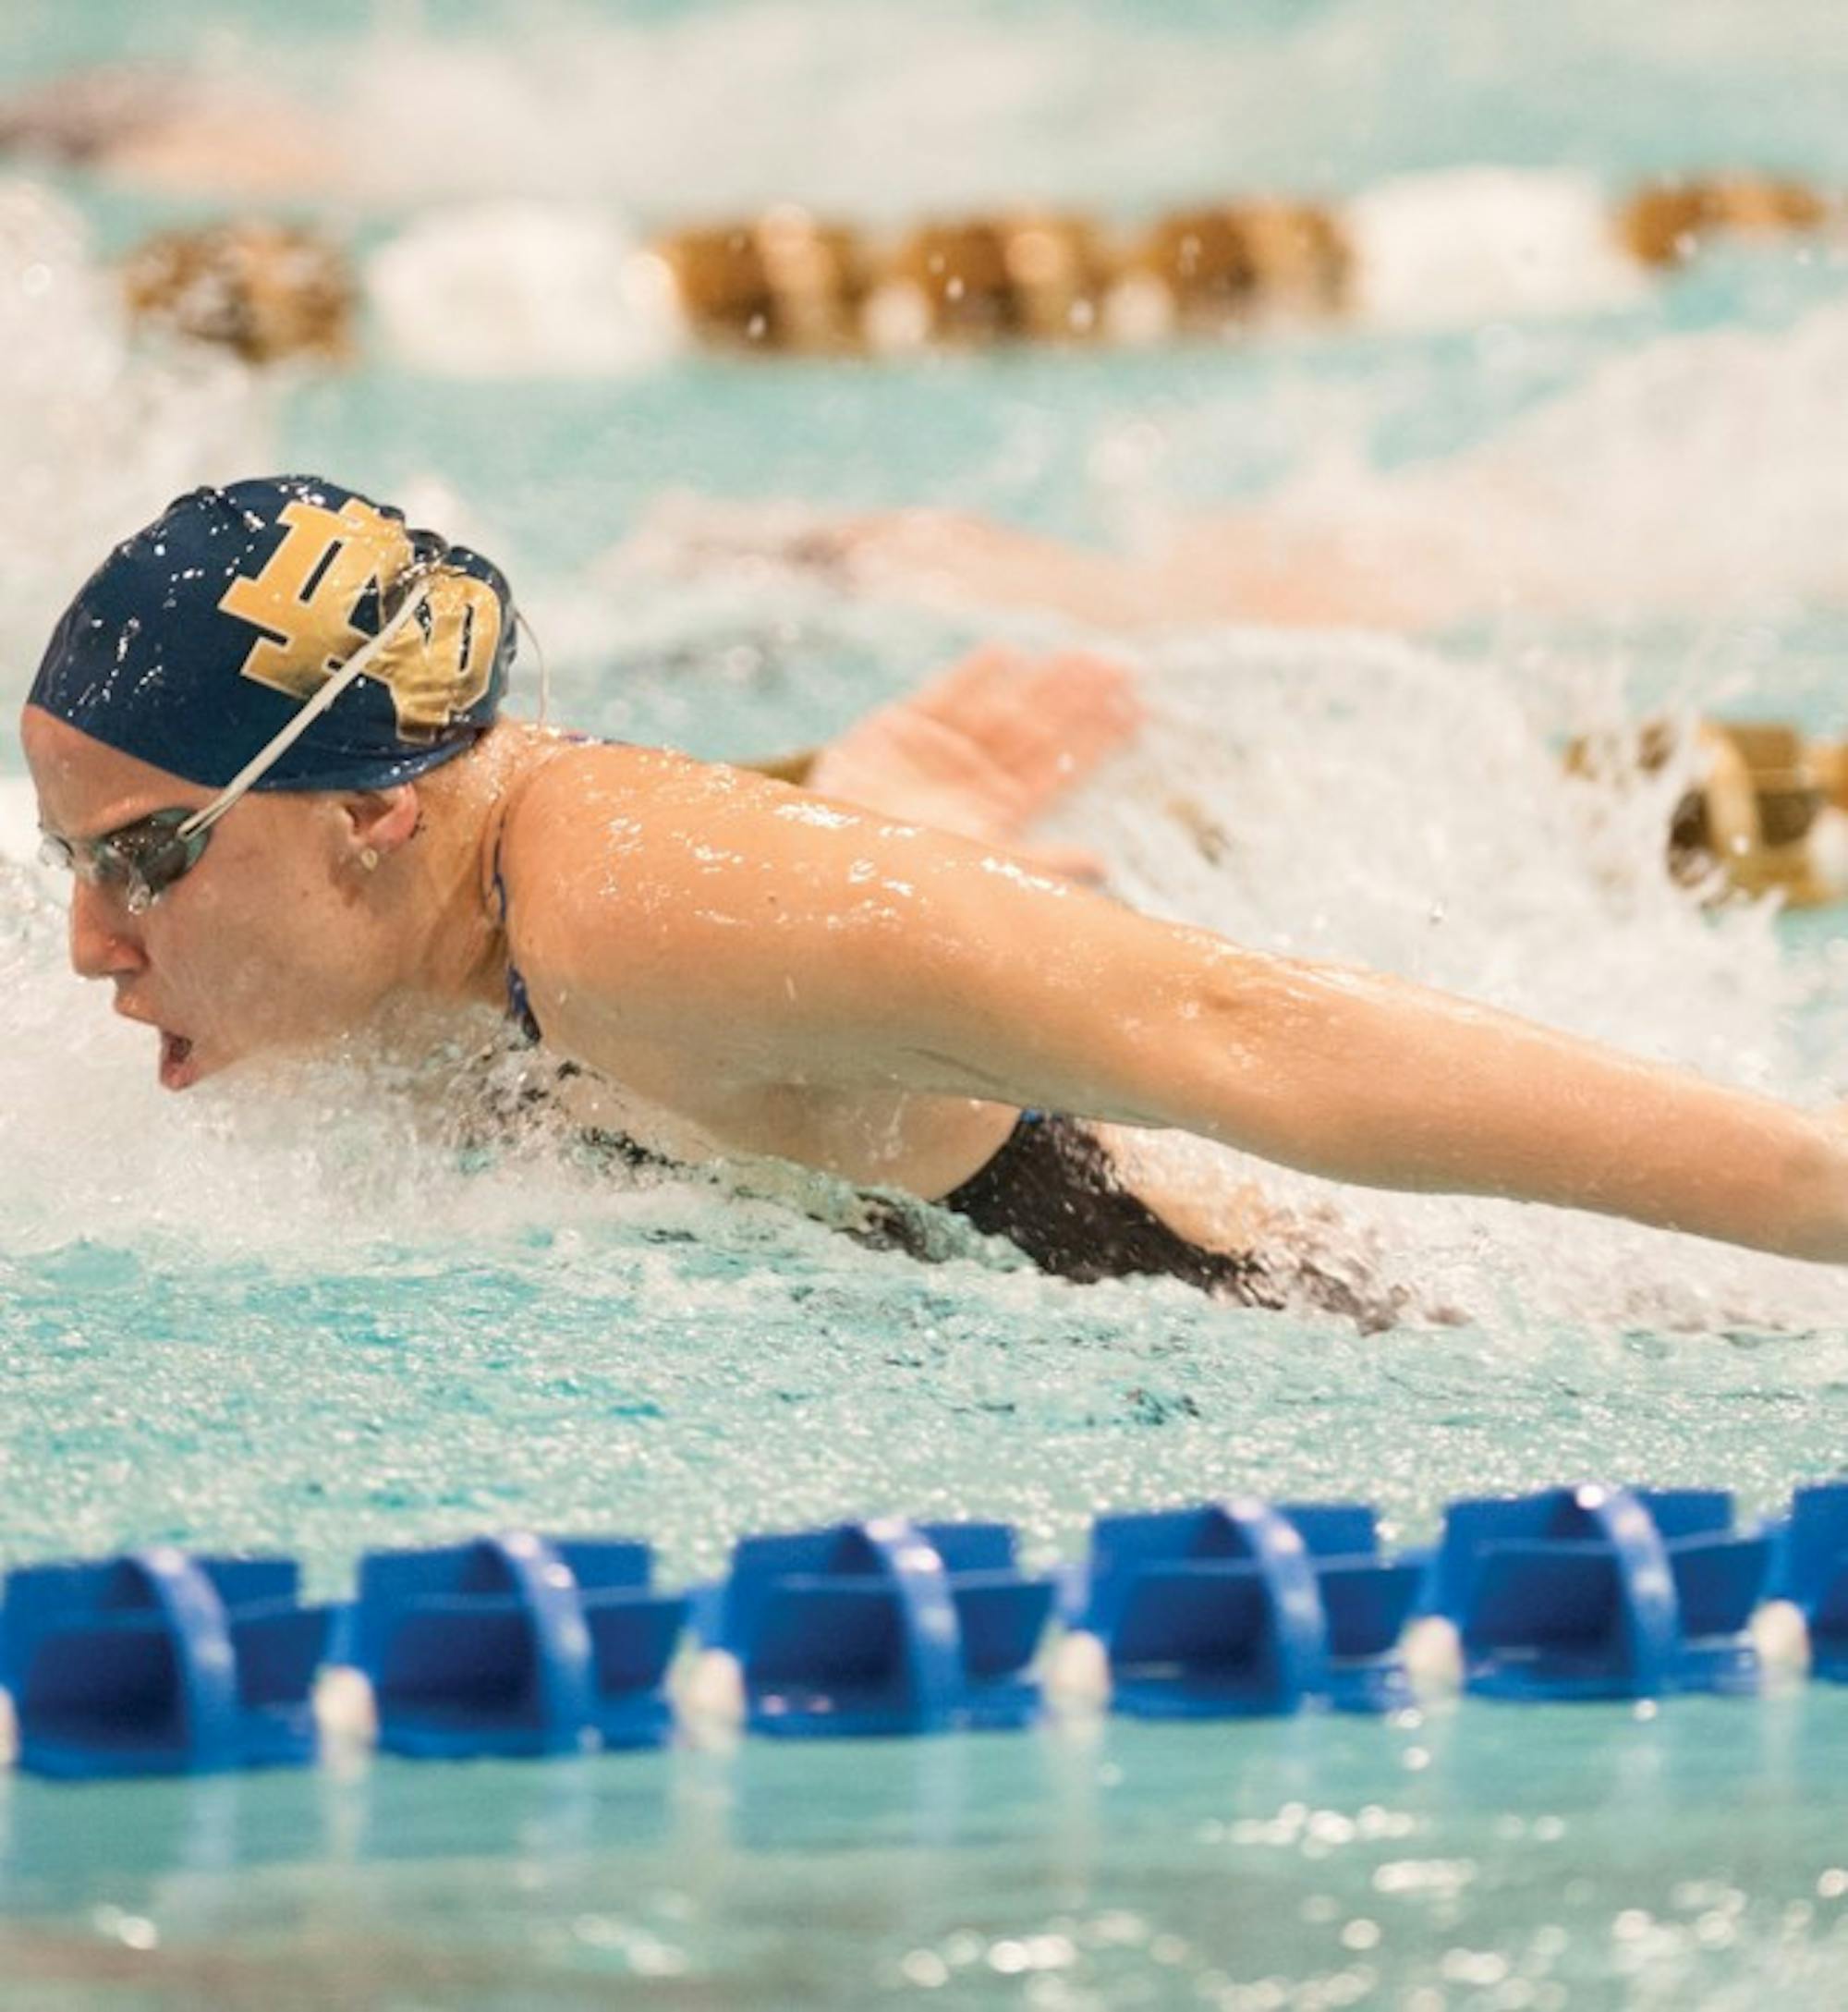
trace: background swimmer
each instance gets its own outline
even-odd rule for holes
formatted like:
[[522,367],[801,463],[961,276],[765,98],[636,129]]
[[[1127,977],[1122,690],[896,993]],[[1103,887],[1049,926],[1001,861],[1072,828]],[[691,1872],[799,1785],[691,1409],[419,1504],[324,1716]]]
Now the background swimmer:
[[856,1183],[952,1201],[1021,1142],[1022,1112],[1071,1114],[1081,1161],[1061,1207],[1113,1191],[1084,1152],[1088,1121],[1189,1130],[1337,1180],[1542,1200],[1830,1262],[1848,1262],[1848,1127],[1409,985],[1338,966],[1252,955],[1206,933],[1153,921],[975,843],[661,750],[582,743],[498,719],[514,624],[499,573],[334,484],[296,477],[194,494],[111,555],[64,617],[34,686],[21,727],[47,834],[79,872],[72,906],[72,964],[116,985],[117,1010],[160,1030],[162,1081],[181,1090],[263,1050],[365,1032],[387,1014],[503,1004],[551,1048],[620,1090],[656,1150],[778,1156]]
[[[1775,616],[1848,604],[1848,562],[1827,527],[1837,521],[1845,491],[1838,387],[1848,353],[1848,308],[1831,301],[1773,331],[1727,327],[1663,335],[1611,358],[1455,452],[1378,467],[1364,443],[1331,435],[1320,458],[1250,502],[1185,510],[1160,506],[1119,549],[1091,549],[960,509],[903,509],[832,515],[708,503],[665,509],[638,548],[712,559],[775,554],[861,590],[937,605],[1045,611],[1124,632],[1248,622],[1312,627],[1359,625],[1424,632],[1505,619],[1606,623]],[[1197,462],[1201,453],[1184,419],[1173,423],[1177,459]]]

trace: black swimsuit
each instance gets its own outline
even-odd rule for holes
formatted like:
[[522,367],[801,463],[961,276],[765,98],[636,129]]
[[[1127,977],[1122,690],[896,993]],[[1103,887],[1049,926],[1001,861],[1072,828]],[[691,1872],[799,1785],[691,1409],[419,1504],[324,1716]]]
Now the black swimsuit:
[[1262,1263],[1252,1255],[1215,1252],[1179,1235],[1121,1182],[1107,1148],[1082,1122],[1067,1116],[1023,1113],[1002,1147],[974,1176],[943,1197],[939,1205],[958,1213],[985,1234],[1002,1236],[1016,1245],[1042,1271],[1085,1284],[1128,1275],[1169,1275],[1212,1294],[1251,1304],[1280,1305]]

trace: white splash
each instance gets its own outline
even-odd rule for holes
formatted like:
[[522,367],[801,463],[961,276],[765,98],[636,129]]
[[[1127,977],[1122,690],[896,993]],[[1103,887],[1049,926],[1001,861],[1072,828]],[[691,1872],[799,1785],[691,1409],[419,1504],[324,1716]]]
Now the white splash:
[[[1834,940],[1806,961],[1783,949],[1769,905],[1705,911],[1664,871],[1664,834],[1686,772],[1675,768],[1625,791],[1564,775],[1556,754],[1560,730],[1591,725],[1583,678],[1547,679],[1528,662],[1507,674],[1380,638],[1230,633],[1172,645],[1149,665],[1153,718],[1135,748],[1054,820],[1050,833],[1103,852],[1114,889],[1139,906],[1210,926],[1249,948],[1373,966],[1737,1084],[1813,1104],[1842,1097],[1848,1084],[1805,1074],[1803,1024],[1842,999],[1848,942]],[[1729,1320],[1839,1325],[1844,1299],[1841,1274],[1594,1218],[1490,1201],[1390,1196],[1329,1186],[1174,1137],[1161,1151],[1206,1181],[1248,1177],[1312,1220],[1332,1212],[1334,1249],[1366,1249],[1368,1264],[1428,1306],[1447,1299],[1489,1321],[1722,1325]]]
[[198,483],[244,475],[270,459],[267,402],[249,372],[225,357],[138,349],[131,346],[114,279],[94,256],[83,221],[60,199],[30,181],[0,179],[0,440],[6,442],[0,488],[0,661],[9,666],[0,686],[0,706],[17,703],[59,609],[112,543],[154,516],[176,494]]
[[1506,608],[1577,619],[1668,615],[1684,620],[1848,603],[1848,405],[1840,395],[1848,372],[1848,304],[1818,308],[1788,328],[1667,335],[1599,363],[1582,381],[1459,457],[1404,471],[1378,471],[1343,455],[1289,483],[1268,511],[1307,539],[1337,537],[1351,554],[1390,563],[1433,621]]

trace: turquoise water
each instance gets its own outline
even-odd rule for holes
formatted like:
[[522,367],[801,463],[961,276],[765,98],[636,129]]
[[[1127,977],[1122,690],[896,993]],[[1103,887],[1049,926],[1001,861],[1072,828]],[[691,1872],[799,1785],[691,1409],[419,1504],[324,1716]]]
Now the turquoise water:
[[[1562,487],[1530,535],[1647,590],[1389,646],[1338,633],[1286,642],[1246,632],[1124,644],[1149,680],[1150,739],[1067,813],[1127,893],[1261,944],[1373,960],[1789,1094],[1848,1096],[1848,936],[1839,916],[1701,915],[1658,872],[1662,802],[1590,800],[1558,780],[1548,739],[1653,704],[1786,713],[1842,732],[1842,262],[1738,251],[1621,311],[1421,334],[1336,333],[1139,356],[1023,356],[845,370],[687,360],[613,380],[457,383],[373,358],[348,374],[264,387],[122,354],[86,252],[55,267],[69,319],[0,394],[13,452],[0,482],[4,696],[18,694],[44,621],[105,538],[223,463],[299,462],[389,493],[421,484],[519,574],[569,719],[727,754],[807,742],[986,634],[1059,632],[1011,609],[921,610],[769,565],[637,557],[661,494],[853,508],[927,501],[1105,544],[1338,470],[1330,508],[1453,511],[1473,456]],[[459,1149],[424,1087],[339,1057],[296,1079],[164,1100],[140,1042],[62,973],[56,900],[30,872],[0,859],[0,1565],[161,1540],[299,1554],[318,1591],[342,1591],[360,1549],[512,1525],[650,1535],[671,1579],[716,1570],[738,1532],[888,1509],[1013,1519],[1034,1557],[1075,1554],[1091,1514],[1240,1490],[1376,1500],[1394,1542],[1429,1536],[1447,1496],[1595,1476],[1733,1486],[1752,1512],[1841,1469],[1848,1425],[1848,1325],[1840,1277],[1541,1212],[1279,1189],[1408,1307],[1381,1335],[1311,1314],[1251,1315],[1152,1283],[1070,1289],[967,1246],[933,1269],[863,1250],[784,1204],[693,1182],[635,1189],[540,1136],[485,1153]],[[1681,1702],[1656,1714],[1465,1708],[1391,1725],[1342,1721],[721,1753],[83,1789],[0,1782],[0,2002],[12,2006],[602,2004],[647,1991],[665,2004],[1340,2006],[1837,2006],[1848,1997],[1843,1697],[1820,1689],[1756,1705]],[[595,199],[641,223],[789,192],[888,216],[1027,189],[1121,210],[1256,184],[1357,190],[1391,173],[1479,160],[1588,167],[1617,188],[1648,169],[1748,161],[1848,182],[1842,39],[1809,6],[1454,10],[1415,4],[1160,8],[551,7],[514,43],[505,8],[355,5],[281,28],[254,8],[18,7],[0,23],[0,79],[118,52],[202,56],[216,73],[368,106],[393,92],[405,161],[332,211],[366,245],[438,201],[501,187]],[[196,201],[58,179],[104,250]],[[1241,849],[1210,871],[1165,808],[1178,790],[1210,801]],[[1778,534],[1724,592],[1689,592],[1699,561],[1769,522]]]
[[416,2006],[763,2005],[1707,2006],[1839,2004],[1848,1932],[1839,1805],[1815,1784],[1840,1776],[1848,1715],[1833,1693],[1767,1705],[1694,1704],[1639,1725],[1623,1713],[1474,1709],[1409,1730],[1340,1720],[1171,1730],[1118,1725],[1089,1748],[1027,1737],[869,1748],[757,1745],[735,1757],[681,1754],[579,1766],[380,1767],[363,1784],[276,1776],[90,1792],[17,1783],[6,1806],[17,1914],[6,1945],[12,1988],[30,2006],[343,2003]]

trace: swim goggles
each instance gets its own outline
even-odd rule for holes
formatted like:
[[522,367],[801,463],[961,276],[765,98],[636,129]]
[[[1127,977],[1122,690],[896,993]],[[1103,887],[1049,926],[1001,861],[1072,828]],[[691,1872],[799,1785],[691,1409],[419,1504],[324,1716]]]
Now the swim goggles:
[[76,839],[43,831],[40,856],[48,864],[70,870],[89,885],[125,889],[128,912],[140,915],[199,863],[214,825],[346,689],[377,661],[427,604],[421,583],[430,568],[421,568],[410,584],[409,595],[375,635],[341,666],[210,803],[197,809],[174,808],[156,811],[95,837]]
[[196,813],[188,807],[159,810],[95,837],[74,839],[48,832],[41,834],[40,858],[47,864],[69,870],[89,885],[126,890],[126,905],[131,913],[140,914],[198,862],[209,841],[210,828],[188,830]]

